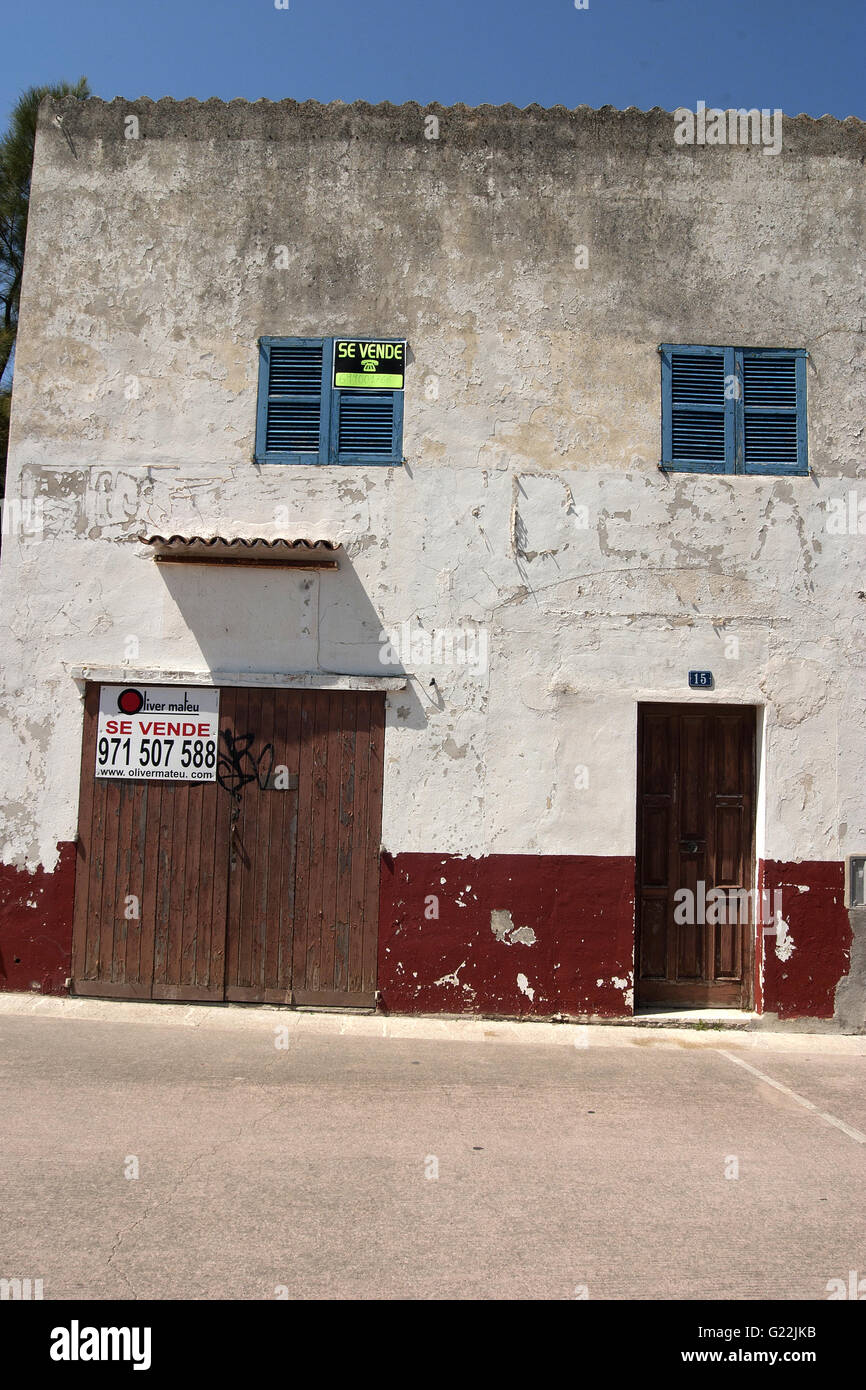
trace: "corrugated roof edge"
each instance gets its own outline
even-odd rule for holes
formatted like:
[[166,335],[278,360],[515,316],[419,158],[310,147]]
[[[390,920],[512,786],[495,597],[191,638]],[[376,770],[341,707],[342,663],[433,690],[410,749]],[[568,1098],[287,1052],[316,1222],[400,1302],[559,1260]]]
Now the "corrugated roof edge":
[[[110,100],[93,96],[82,100],[70,96],[56,101],[46,97],[43,104],[49,107],[78,107],[147,105],[164,108],[254,109],[263,107],[306,112],[347,112],[392,114],[414,112],[467,114],[524,115],[528,113],[555,116],[585,114],[592,116],[674,116],[674,111],[657,106],[645,110],[635,106],[620,108],[607,104],[595,109],[583,103],[573,108],[560,104],[546,107],[534,102],[520,108],[511,102],[499,105],[487,103],[472,106],[461,103],[444,106],[437,102],[371,103],[361,100],[348,103],[340,100],[324,103],[313,100],[298,101],[289,97],[275,101],[263,97],[252,101],[242,98],[234,98],[228,101],[213,97],[203,100],[192,97],[177,99],[170,97],[155,99],[148,97],[128,98],[117,96]],[[785,120],[840,125],[866,126],[866,119],[851,115],[841,118],[825,113],[818,117],[802,112],[794,115],[783,112]],[[694,109],[691,105],[677,109]],[[725,110],[741,108],[724,107]]]
[[272,549],[283,547],[290,549],[317,549],[335,552],[341,548],[341,543],[323,539],[312,540],[305,538],[291,539],[283,538],[269,539],[261,537],[246,538],[242,537],[204,536],[184,536],[176,533],[166,537],[161,535],[140,536],[139,540],[146,545],[179,546],[204,545],[209,547],[218,546],[231,547],[242,546],[248,548],[255,546],[262,546]]

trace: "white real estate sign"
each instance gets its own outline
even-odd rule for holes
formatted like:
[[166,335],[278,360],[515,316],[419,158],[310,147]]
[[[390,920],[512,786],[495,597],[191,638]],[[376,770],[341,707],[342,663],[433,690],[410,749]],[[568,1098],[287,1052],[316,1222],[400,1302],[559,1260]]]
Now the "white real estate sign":
[[216,777],[219,724],[219,690],[211,687],[185,688],[179,686],[103,685],[100,692],[95,773],[96,778],[213,781]]

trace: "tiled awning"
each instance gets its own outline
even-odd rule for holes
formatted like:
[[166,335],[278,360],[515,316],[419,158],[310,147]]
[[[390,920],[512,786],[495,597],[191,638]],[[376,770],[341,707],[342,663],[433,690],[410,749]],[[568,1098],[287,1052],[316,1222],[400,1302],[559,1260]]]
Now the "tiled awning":
[[167,537],[159,535],[142,536],[141,541],[153,548],[155,561],[163,563],[185,562],[189,563],[258,566],[333,570],[338,568],[338,558],[342,548],[339,543],[322,539],[276,539],[228,537],[187,537],[174,534]]

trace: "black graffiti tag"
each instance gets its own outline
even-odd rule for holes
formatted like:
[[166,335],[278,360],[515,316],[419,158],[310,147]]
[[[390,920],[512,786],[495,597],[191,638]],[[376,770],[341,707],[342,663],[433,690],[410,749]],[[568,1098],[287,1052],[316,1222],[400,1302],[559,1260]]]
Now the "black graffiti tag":
[[[248,783],[257,782],[262,791],[266,789],[272,772],[274,760],[274,749],[271,743],[265,744],[258,756],[254,757],[250,749],[256,736],[250,732],[237,736],[227,729],[220,734],[227,750],[219,756],[217,762],[216,777],[220,786],[231,794],[236,801],[240,802],[243,789]],[[269,761],[264,762],[270,753]]]

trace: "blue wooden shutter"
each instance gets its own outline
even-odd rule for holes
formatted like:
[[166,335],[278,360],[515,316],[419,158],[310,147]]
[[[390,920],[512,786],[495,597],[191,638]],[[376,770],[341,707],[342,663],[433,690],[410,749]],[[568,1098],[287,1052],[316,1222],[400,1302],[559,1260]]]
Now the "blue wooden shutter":
[[255,458],[259,463],[343,463],[398,464],[402,462],[403,392],[332,389],[334,339],[320,339],[264,337],[260,339],[259,384]]
[[744,472],[749,473],[781,474],[807,472],[805,398],[805,352],[743,349],[742,354],[742,420]]
[[331,435],[331,457],[333,462],[402,463],[402,435],[403,393],[398,391],[386,392],[341,389],[333,391]]
[[662,464],[675,469],[715,473],[734,472],[735,428],[733,402],[726,397],[726,380],[734,375],[734,350],[721,347],[662,345]]
[[327,403],[329,388],[330,358],[329,345],[324,339],[285,339],[263,338],[260,342],[259,403],[257,426],[256,459],[260,462],[300,462],[317,463],[327,461],[329,417]]

